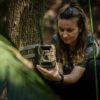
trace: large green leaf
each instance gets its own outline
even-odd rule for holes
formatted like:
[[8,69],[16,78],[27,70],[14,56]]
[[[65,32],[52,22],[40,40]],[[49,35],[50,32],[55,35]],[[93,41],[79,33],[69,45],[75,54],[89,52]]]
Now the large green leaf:
[[[15,48],[11,47],[11,46],[4,43],[5,42],[0,41],[0,93],[2,92],[5,86],[6,86],[8,95],[8,100],[51,100],[55,99],[53,92],[51,90],[43,81],[38,75],[35,71],[33,71],[28,68],[27,67],[23,61],[18,58],[19,53],[16,49],[16,52],[14,52],[15,50]],[[18,56],[17,54],[18,52]]]

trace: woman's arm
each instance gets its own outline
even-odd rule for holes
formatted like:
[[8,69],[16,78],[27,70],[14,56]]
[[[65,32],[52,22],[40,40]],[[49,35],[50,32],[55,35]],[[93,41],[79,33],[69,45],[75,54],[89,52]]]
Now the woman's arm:
[[[61,77],[62,78],[59,72],[61,72],[62,68],[60,70],[57,64],[55,67],[56,68],[50,69],[52,70],[47,70],[47,69],[40,67],[42,66],[37,66],[37,68],[46,79],[56,82],[59,81],[57,82],[61,82],[62,85],[63,83],[66,84],[74,84],[75,83],[81,78],[85,71],[85,68],[84,67],[76,66],[75,66],[70,74],[64,75],[63,76],[64,79],[62,83],[61,79],[62,81]],[[61,68],[61,63],[60,66]]]
[[64,75],[64,84],[73,84],[77,82],[83,75],[85,71],[85,68],[84,67],[76,66],[75,66],[70,74]]

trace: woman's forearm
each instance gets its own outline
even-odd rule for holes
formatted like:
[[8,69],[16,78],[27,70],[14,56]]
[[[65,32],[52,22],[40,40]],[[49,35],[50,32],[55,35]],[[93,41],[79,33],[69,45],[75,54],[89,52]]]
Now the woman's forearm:
[[64,84],[73,84],[77,82],[82,76],[84,74],[85,68],[81,67],[77,67],[79,66],[75,67],[71,73],[66,75],[64,75]]

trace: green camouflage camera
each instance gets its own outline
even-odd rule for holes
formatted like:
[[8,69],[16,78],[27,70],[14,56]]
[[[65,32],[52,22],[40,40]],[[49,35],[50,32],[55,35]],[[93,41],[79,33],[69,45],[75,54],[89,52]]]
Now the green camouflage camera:
[[43,67],[55,67],[56,61],[56,53],[55,46],[53,45],[40,45],[36,47],[35,50],[35,57],[36,63],[42,66]]
[[[38,64],[42,66],[43,67],[54,67],[56,63],[56,53],[55,46],[53,45],[47,45],[49,44],[42,45],[38,44],[34,44],[32,45],[28,45],[24,47],[22,47],[19,49],[23,56],[24,57],[27,59],[31,60],[35,66]],[[29,54],[24,54],[24,52],[29,52]]]

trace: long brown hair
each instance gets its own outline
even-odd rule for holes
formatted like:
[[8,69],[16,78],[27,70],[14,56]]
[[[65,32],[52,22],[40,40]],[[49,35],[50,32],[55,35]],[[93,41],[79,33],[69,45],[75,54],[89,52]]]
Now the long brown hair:
[[62,60],[66,59],[66,57],[63,56],[67,56],[68,61],[71,60],[73,60],[74,63],[80,63],[84,58],[85,54],[84,52],[86,48],[88,34],[89,32],[89,26],[88,19],[82,8],[79,6],[79,4],[73,1],[72,1],[62,7],[59,12],[58,16],[58,20],[61,19],[68,19],[66,20],[73,18],[78,18],[77,24],[78,24],[79,29],[81,29],[81,33],[80,31],[79,35],[77,39],[77,42],[75,46],[75,49],[74,47],[72,51],[71,51],[68,45],[63,42],[59,35],[59,31],[57,34],[59,42],[59,43],[58,47],[61,53],[60,52],[61,56],[61,59],[64,59]]

